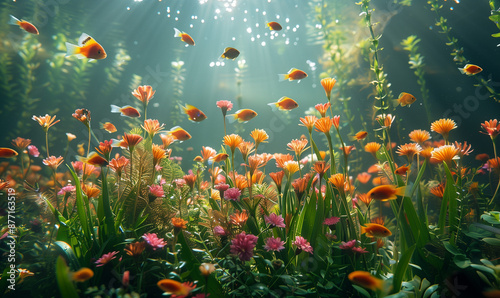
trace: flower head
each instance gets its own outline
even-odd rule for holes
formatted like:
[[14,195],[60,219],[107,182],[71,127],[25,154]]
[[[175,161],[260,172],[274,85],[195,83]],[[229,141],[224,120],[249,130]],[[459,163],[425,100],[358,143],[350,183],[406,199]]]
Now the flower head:
[[268,216],[264,216],[265,223],[270,225],[270,228],[278,227],[283,228],[287,227],[285,226],[283,217],[274,213],[272,213]]
[[297,246],[297,250],[296,254],[300,253],[302,251],[308,252],[312,254],[313,253],[313,249],[309,242],[307,240],[300,236],[296,236],[295,241],[292,242],[293,245]]
[[340,245],[339,246],[340,249],[345,250],[351,250],[354,246],[355,248],[356,242],[355,238],[354,240],[353,240],[346,242],[342,241]]
[[88,128],[90,124],[91,118],[91,114],[89,110],[82,108],[83,109],[78,109],[74,111],[76,112],[72,114],[73,117],[81,122]]
[[172,218],[171,220],[175,230],[178,231],[182,230],[180,229],[185,229],[187,228],[186,223],[187,225],[188,221],[184,220],[181,218]]
[[225,100],[221,100],[216,102],[217,107],[219,107],[220,108],[222,112],[224,117],[226,116],[227,111],[230,111],[232,109],[233,105],[231,101]]
[[154,198],[165,197],[164,191],[162,186],[156,184],[152,184],[154,185],[149,186],[149,189],[150,195],[154,197]]
[[439,198],[443,198],[444,194],[445,185],[444,183],[440,183],[440,184],[436,186],[429,189],[430,193]]
[[146,242],[133,242],[135,243],[130,243],[126,245],[125,249],[124,249],[127,255],[134,257],[137,257],[141,255],[145,249],[146,245]]
[[315,124],[318,119],[316,116],[312,116],[310,115],[308,116],[303,117],[305,118],[300,118],[300,122],[302,123],[298,125],[303,126],[305,126],[308,130],[311,135],[312,131],[312,130]]
[[333,184],[340,192],[342,192],[344,191],[345,179],[344,175],[342,173],[338,173],[333,175],[329,178],[329,182]]
[[487,162],[488,167],[493,170],[497,173],[499,173],[500,171],[500,157],[496,157],[496,158],[489,159]]
[[367,143],[364,148],[366,152],[371,153],[376,159],[376,154],[381,147],[381,144],[374,142],[369,142],[371,143]]
[[70,133],[66,133],[68,142],[72,141],[72,140],[76,139],[76,136],[74,134]]
[[276,187],[279,189],[277,190],[281,190],[281,186],[283,177],[284,175],[284,171],[281,171],[277,172],[269,173],[269,175],[272,179],[276,185]]
[[406,143],[408,144],[400,145],[398,148],[396,152],[400,156],[406,156],[410,162],[413,158],[415,154],[419,154],[422,150],[421,146],[415,143]]
[[327,116],[328,117],[323,117],[317,120],[314,125],[315,125],[316,131],[325,133],[325,134],[329,133],[330,130],[334,123],[333,124],[333,119],[329,119],[331,118]]
[[112,159],[109,163],[109,167],[115,171],[117,173],[118,177],[121,177],[123,169],[125,168],[125,166],[129,164],[130,160],[123,156],[118,157],[120,158],[116,158]]
[[159,281],[158,280],[157,286],[164,292],[172,295],[172,297],[187,297],[196,286],[195,286],[191,283],[187,282],[183,283],[170,279],[164,279]]
[[267,141],[269,138],[269,137],[265,130],[261,129],[254,129],[250,134],[250,135],[254,140],[257,149],[260,143],[267,143]]
[[166,149],[176,140],[174,136],[170,134],[160,134],[160,138],[161,138],[163,144],[163,148]]
[[165,242],[163,238],[158,238],[157,234],[155,233],[145,233],[142,237],[153,249],[154,250],[163,248],[167,243]]
[[242,141],[238,146],[237,146],[241,154],[242,154],[243,160],[246,160],[249,154],[250,154],[254,151],[253,147],[254,149],[255,144],[251,142]]
[[481,126],[485,132],[481,132],[490,135],[491,139],[494,140],[500,132],[500,124],[497,119],[492,120],[486,121],[483,123],[481,123]]
[[322,117],[325,117],[326,113],[327,112],[329,107],[331,106],[330,102],[328,102],[324,104],[317,104],[315,105],[315,109],[320,113]]
[[96,187],[92,184],[86,184],[82,185],[82,191],[84,192],[88,199],[92,198],[96,198],[99,197],[100,193],[100,189]]
[[223,140],[225,145],[229,146],[231,150],[232,154],[234,154],[235,148],[239,146],[243,141],[242,137],[236,134],[232,134],[230,135],[226,135]]
[[120,141],[118,146],[123,147],[121,148],[126,148],[130,151],[132,152],[137,144],[141,142],[143,140],[142,136],[135,134],[130,134],[124,133],[123,139]]
[[141,127],[148,133],[150,138],[152,138],[159,132],[164,128],[164,124],[162,124],[160,125],[158,120],[154,119],[146,119]]
[[299,171],[300,167],[297,161],[286,161],[283,166],[283,168],[288,177],[289,177],[295,173],[295,172]]
[[160,164],[161,160],[165,159],[167,156],[167,151],[160,146],[161,145],[152,144],[152,151],[153,159],[153,163],[155,166]]
[[120,253],[118,251],[114,251],[106,254],[104,254],[95,262],[97,268],[98,267],[103,266],[111,261],[111,260],[116,258],[116,254]]
[[411,132],[410,132],[409,136],[412,141],[421,145],[426,141],[430,139],[430,133],[428,132],[429,131],[417,129],[419,130],[414,130]]
[[376,121],[380,124],[382,129],[386,128],[389,129],[391,128],[392,124],[395,119],[395,116],[393,116],[390,114],[381,114],[376,117]]
[[306,139],[294,139],[287,144],[289,150],[294,151],[297,157],[300,158],[300,155],[307,149],[306,146],[308,142],[308,140]]
[[18,138],[12,140],[12,143],[16,148],[22,152],[25,149],[31,144],[31,140],[29,139],[25,139],[20,137],[16,137]]
[[237,255],[241,261],[249,261],[253,255],[253,249],[254,249],[258,239],[255,235],[249,234],[247,235],[244,231],[239,234],[235,236],[231,242],[230,252]]
[[112,141],[103,141],[105,142],[100,142],[99,146],[94,148],[98,151],[98,152],[104,156],[107,161],[109,161],[110,157],[110,154],[112,150]]
[[435,148],[432,152],[431,159],[441,162],[445,161],[448,164],[454,159],[456,158],[460,150],[453,145],[445,145],[438,148]]
[[67,185],[61,188],[61,190],[56,194],[60,195],[64,195],[69,194],[76,191],[76,187],[70,184],[68,185]]
[[230,216],[231,222],[233,224],[241,227],[244,226],[244,225],[248,219],[248,215],[245,209],[243,212],[235,211],[237,212]]
[[153,91],[152,86],[146,85],[142,86],[140,86],[132,92],[132,95],[136,97],[138,99],[144,104],[142,105],[147,105],[149,102],[153,97],[155,93],[155,91]]
[[49,128],[59,122],[60,120],[55,121],[56,116],[54,116],[52,117],[47,114],[44,116],[33,116],[32,119],[38,122],[45,132],[47,132]]
[[202,263],[199,267],[201,274],[206,277],[210,275],[211,273],[215,271],[215,265],[210,263]]
[[227,236],[228,233],[226,231],[222,226],[218,225],[219,226],[215,226],[213,231],[215,235],[220,236],[218,237]]
[[30,145],[26,148],[28,149],[28,154],[34,157],[38,157],[40,155],[39,151],[36,146],[32,145]]
[[59,156],[60,157],[50,156],[48,157],[42,161],[44,165],[48,166],[53,170],[55,171],[59,165],[63,162],[63,157]]
[[285,242],[280,240],[282,239],[280,238],[268,237],[270,238],[266,238],[264,248],[265,249],[268,251],[279,251],[285,248],[284,246]]
[[448,119],[443,118],[438,120],[431,123],[431,131],[437,132],[438,133],[442,135],[445,140],[447,140],[449,132],[453,129],[457,128],[455,121]]
[[231,188],[227,189],[224,193],[224,199],[228,200],[239,201],[241,195],[241,191],[238,188],[234,187],[236,188]]
[[332,78],[325,78],[320,81],[320,82],[324,89],[329,102],[330,102],[331,98],[331,91],[334,86],[336,82],[336,79]]

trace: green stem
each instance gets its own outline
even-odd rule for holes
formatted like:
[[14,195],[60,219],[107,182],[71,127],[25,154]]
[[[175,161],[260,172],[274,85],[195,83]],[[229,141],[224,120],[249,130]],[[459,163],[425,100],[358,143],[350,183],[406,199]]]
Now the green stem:
[[330,173],[331,175],[336,174],[336,170],[335,159],[332,142],[331,137],[329,132],[326,132],[325,134],[327,138],[328,141],[330,154],[331,162],[332,165],[330,169]]
[[49,154],[49,148],[48,143],[49,145],[48,140],[48,128],[45,133],[46,149],[47,155],[47,159],[50,155]]

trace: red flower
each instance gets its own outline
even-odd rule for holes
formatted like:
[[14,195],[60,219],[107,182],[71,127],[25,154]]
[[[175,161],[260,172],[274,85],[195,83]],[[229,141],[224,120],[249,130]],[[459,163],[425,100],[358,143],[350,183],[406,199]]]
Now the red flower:
[[244,232],[239,233],[241,234],[236,235],[234,239],[231,241],[230,252],[233,254],[237,254],[241,261],[248,261],[252,258],[253,254],[253,249],[254,249],[258,239],[255,235],[249,234],[248,235]]

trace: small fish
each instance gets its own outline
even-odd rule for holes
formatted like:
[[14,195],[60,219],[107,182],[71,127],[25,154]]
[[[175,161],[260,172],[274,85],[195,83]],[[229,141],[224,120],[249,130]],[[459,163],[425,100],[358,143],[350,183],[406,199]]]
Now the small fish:
[[114,105],[110,105],[111,107],[111,113],[121,113],[122,116],[133,117],[140,117],[140,115],[139,111],[131,106],[117,107],[119,106]]
[[359,132],[354,135],[355,136],[350,136],[350,139],[354,141],[355,140],[362,140],[366,138],[368,134],[368,132],[364,131],[359,131]]
[[393,185],[381,185],[375,187],[368,192],[367,195],[371,198],[375,200],[382,201],[386,201],[393,200],[397,198],[397,196],[404,196],[406,188],[405,186],[399,187],[397,187]]
[[18,155],[17,151],[14,150],[9,148],[0,148],[0,158],[10,158]]
[[209,158],[209,161],[214,162],[221,163],[219,162],[224,161],[230,156],[226,153],[220,153],[218,154],[213,157]]
[[237,120],[241,123],[245,123],[247,122],[256,116],[257,116],[257,113],[254,111],[250,109],[242,109],[237,111],[235,112],[237,113],[228,115],[225,117],[229,117],[230,124],[236,121]]
[[206,119],[207,118],[205,114],[200,110],[192,105],[186,104],[186,106],[182,106],[182,109],[185,114],[188,115],[188,119],[193,122],[200,122]]
[[352,282],[358,285],[363,287],[374,291],[378,289],[378,290],[382,290],[384,286],[384,281],[381,279],[375,277],[368,272],[364,271],[354,271],[348,275],[348,279]]
[[171,129],[171,130],[167,132],[167,134],[172,136],[177,140],[181,142],[186,140],[191,139],[191,135],[186,131],[179,126],[176,126]]
[[89,153],[88,157],[79,156],[75,156],[78,161],[96,166],[105,166],[109,163],[108,162],[105,158],[101,157],[98,153],[94,152],[90,152],[92,153]]
[[18,19],[12,15],[10,15],[10,19],[8,23],[9,24],[13,25],[17,25],[21,27],[24,30],[29,33],[37,35],[39,34],[39,32],[36,27],[32,24],[24,20],[20,20]]
[[273,111],[275,111],[278,109],[284,111],[288,111],[296,108],[299,106],[297,102],[289,97],[283,96],[276,102],[270,103],[267,105],[271,106]]
[[75,272],[71,273],[71,279],[76,282],[84,282],[93,277],[94,276],[94,272],[90,269],[85,267]]
[[182,32],[176,28],[174,28],[174,37],[181,37],[181,41],[185,42],[186,44],[194,46],[195,44],[195,43],[192,37],[188,34],[184,32]]
[[268,22],[267,25],[268,26],[270,30],[278,31],[282,30],[282,26],[277,22],[273,22],[275,21],[271,22]]
[[230,59],[234,60],[235,59],[239,56],[240,52],[236,49],[231,47],[226,47],[224,50],[223,54],[219,57],[222,59]]
[[373,223],[367,223],[363,226],[361,226],[361,232],[362,234],[366,234],[367,237],[377,237],[381,238],[390,236],[392,235],[391,231],[384,226],[379,224]]
[[195,149],[192,147],[188,147],[187,146],[186,151],[192,151]]
[[103,47],[87,34],[83,32],[78,41],[78,45],[76,45],[66,42],[67,52],[66,56],[76,55],[78,59],[88,58],[97,60],[106,58],[107,55]]
[[102,129],[106,130],[109,133],[113,133],[117,131],[116,127],[111,123],[109,122],[105,122],[107,123],[102,124]]
[[357,179],[360,183],[364,184],[368,183],[368,182],[371,178],[372,175],[366,172],[362,172],[357,175]]
[[80,156],[83,156],[85,154],[84,143],[80,143],[82,144],[78,144],[77,147],[77,151]]
[[297,80],[301,81],[300,80],[307,77],[308,75],[303,71],[295,68],[291,68],[287,74],[279,74],[279,82],[284,81],[288,79],[290,81]]
[[404,92],[402,92],[397,100],[398,104],[399,104],[403,107],[406,106],[410,107],[416,100],[416,98],[412,95],[408,93]]
[[462,74],[465,74],[469,76],[474,75],[480,73],[483,69],[480,67],[476,65],[472,64],[467,64],[463,67],[465,68],[458,68]]
[[394,173],[397,175],[404,175],[408,172],[410,168],[408,166],[404,165],[400,167],[395,170]]

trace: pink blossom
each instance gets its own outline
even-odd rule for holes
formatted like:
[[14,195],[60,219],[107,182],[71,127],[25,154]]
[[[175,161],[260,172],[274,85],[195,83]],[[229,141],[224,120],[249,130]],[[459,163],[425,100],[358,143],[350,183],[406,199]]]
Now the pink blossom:
[[71,162],[72,165],[74,169],[75,173],[79,174],[80,173],[83,171],[83,162],[79,161],[78,161]]
[[173,182],[176,184],[177,188],[182,188],[185,184],[186,186],[186,181],[183,179],[175,179]]
[[347,250],[352,249],[356,244],[356,240],[350,240],[352,241],[348,241],[347,243],[343,241],[341,243],[339,246],[340,249]]
[[332,225],[336,225],[340,220],[340,218],[338,217],[329,217],[331,218],[326,218],[323,223],[325,225],[331,226]]
[[227,233],[222,226],[219,225],[214,227],[214,234],[215,234],[221,237],[223,236],[227,236]]
[[264,245],[264,249],[266,249],[268,251],[279,251],[285,248],[284,245],[286,243],[279,238],[270,237],[266,239],[266,244]]
[[362,254],[367,253],[367,250],[366,252],[365,248],[358,247],[354,247],[353,246],[352,251],[355,252]]
[[217,107],[219,107],[221,109],[224,116],[225,118],[227,111],[231,110],[233,106],[232,102],[227,100],[221,100],[216,102]]
[[309,242],[307,240],[300,236],[296,236],[296,240],[291,243],[297,247],[299,251],[297,252],[299,253],[302,251],[308,252],[312,254],[313,253],[313,249]]
[[155,171],[158,172],[159,172],[164,168],[162,166],[158,165],[155,166]]
[[146,233],[141,237],[154,249],[152,250],[156,250],[158,248],[162,248],[167,244],[164,240],[163,238],[157,238],[159,237],[155,234],[157,233]]
[[39,151],[36,146],[32,145],[30,145],[27,147],[29,155],[33,156],[34,157],[38,157],[40,155]]
[[56,194],[61,195],[65,195],[75,191],[76,189],[76,187],[72,185],[69,185],[62,187],[60,191]]
[[213,187],[221,192],[224,192],[229,189],[229,185],[224,183],[220,183],[216,185]]
[[224,192],[224,197],[226,200],[230,200],[239,201],[239,199],[241,195],[241,191],[237,188],[230,188]]
[[119,253],[118,251],[114,251],[106,254],[104,254],[94,263],[99,265],[96,265],[96,267],[99,267],[104,265],[111,261],[111,260],[116,258],[116,256],[115,255]]
[[0,240],[5,238],[9,235],[8,232],[5,232],[4,234],[0,236]]
[[253,250],[257,242],[258,238],[257,236],[250,234],[247,235],[244,231],[239,234],[232,240],[230,248],[230,253],[238,255],[241,261],[249,261],[253,255]]
[[163,178],[161,178],[160,183],[160,185],[162,185],[166,184],[166,180]]
[[277,227],[283,228],[287,227],[285,226],[283,217],[274,213],[272,213],[268,216],[264,216],[265,222],[266,224],[270,224],[271,229],[272,228]]
[[149,186],[149,190],[151,195],[158,198],[159,197],[165,197],[163,188],[162,187],[162,186],[154,184],[154,185]]

